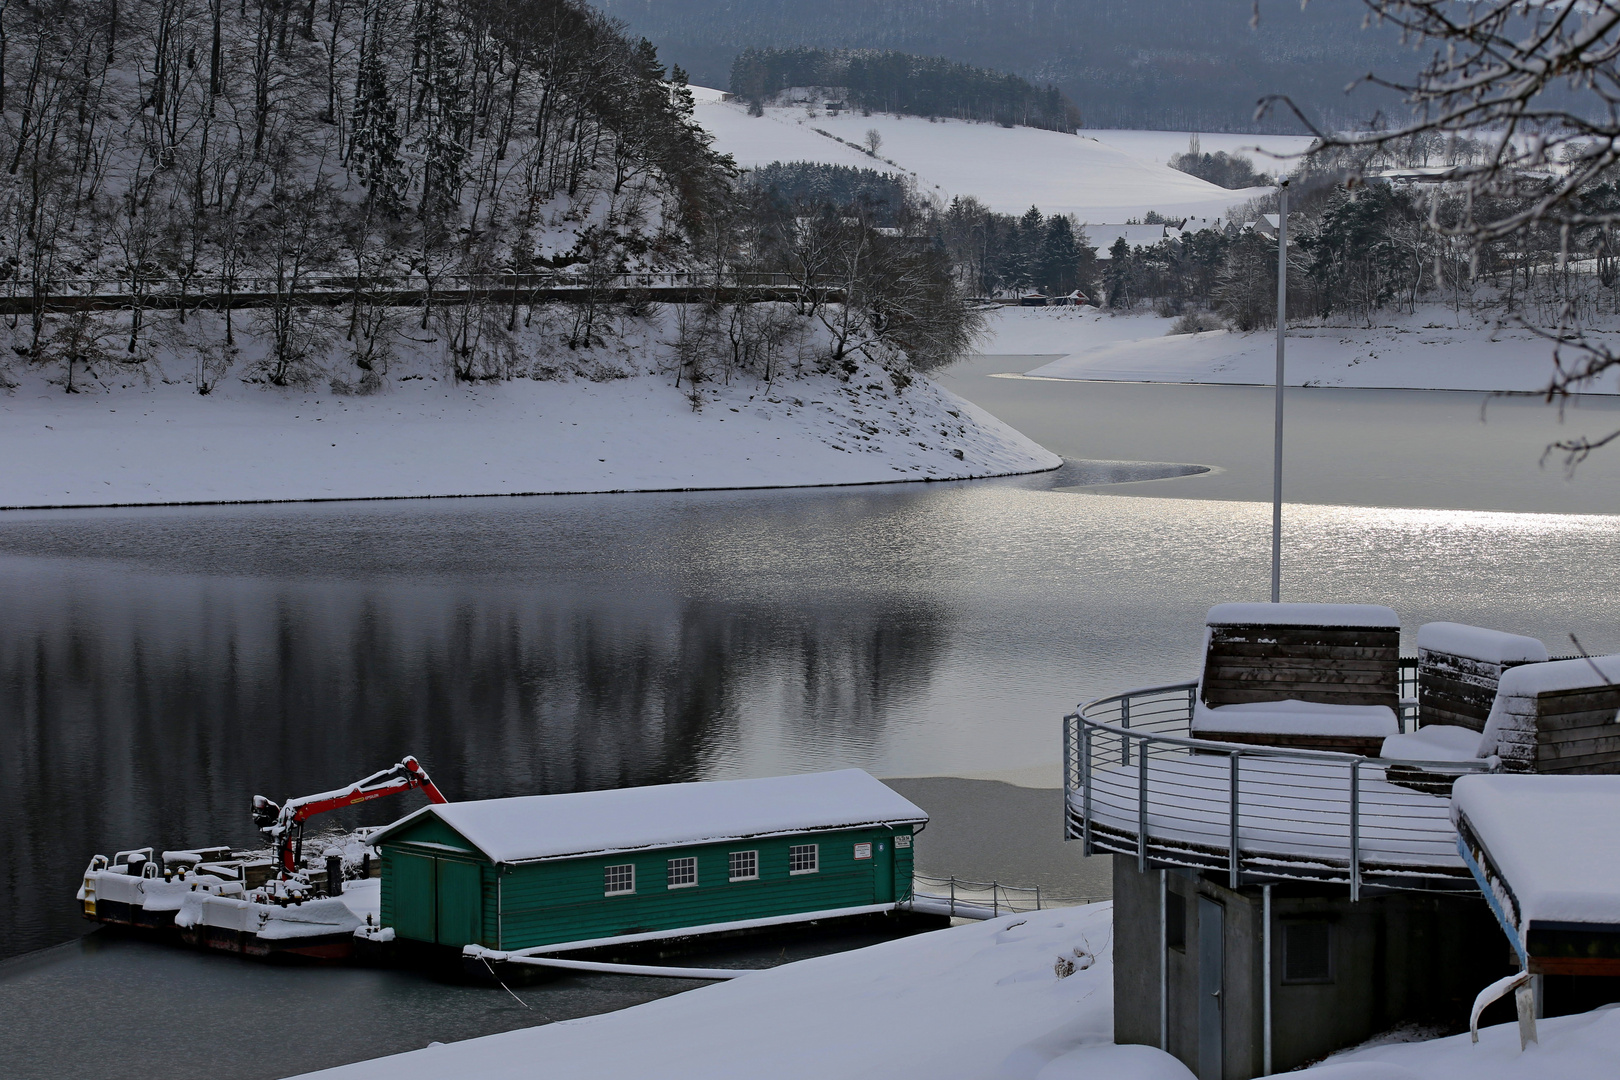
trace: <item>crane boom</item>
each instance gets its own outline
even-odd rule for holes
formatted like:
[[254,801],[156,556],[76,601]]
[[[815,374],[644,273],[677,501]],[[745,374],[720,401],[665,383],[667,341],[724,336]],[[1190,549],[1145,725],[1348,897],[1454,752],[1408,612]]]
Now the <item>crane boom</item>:
[[440,804],[448,802],[413,755],[407,756],[398,763],[343,788],[291,799],[279,804],[262,796],[253,797],[253,822],[272,840],[283,877],[297,869],[301,846],[303,824],[308,818],[333,810],[418,788],[422,789],[431,802]]

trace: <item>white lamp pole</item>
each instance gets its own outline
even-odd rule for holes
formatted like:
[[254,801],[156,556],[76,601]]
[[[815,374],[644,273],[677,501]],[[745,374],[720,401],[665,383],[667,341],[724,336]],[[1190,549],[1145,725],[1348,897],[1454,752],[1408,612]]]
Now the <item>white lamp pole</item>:
[[1288,180],[1283,179],[1279,188],[1278,255],[1274,444],[1274,477],[1272,531],[1271,603],[1280,603],[1280,574],[1282,531],[1282,480],[1285,360]]

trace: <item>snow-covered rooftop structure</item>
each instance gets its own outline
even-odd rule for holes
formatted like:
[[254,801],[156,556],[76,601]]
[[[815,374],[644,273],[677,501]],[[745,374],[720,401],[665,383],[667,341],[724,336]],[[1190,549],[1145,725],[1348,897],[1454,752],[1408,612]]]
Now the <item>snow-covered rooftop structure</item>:
[[925,823],[927,813],[861,769],[768,778],[685,783],[428,805],[385,828],[371,840],[378,845],[427,814],[438,818],[495,863],[513,863],[835,829]]
[[1450,812],[1470,868],[1528,974],[1620,976],[1620,837],[1613,825],[1620,816],[1620,775],[1538,776],[1496,774],[1468,776],[1456,781]]

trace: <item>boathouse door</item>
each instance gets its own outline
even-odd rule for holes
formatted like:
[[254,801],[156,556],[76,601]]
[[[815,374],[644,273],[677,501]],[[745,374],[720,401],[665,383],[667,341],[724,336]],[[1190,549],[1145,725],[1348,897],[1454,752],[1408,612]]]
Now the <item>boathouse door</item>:
[[434,942],[436,937],[436,917],[434,900],[436,889],[436,859],[398,851],[392,853],[393,915],[396,933],[401,937],[417,941]]
[[482,926],[482,877],[480,867],[476,864],[447,859],[437,859],[437,941],[439,945],[462,946],[479,942]]
[[1198,967],[1199,1000],[1198,1015],[1198,1080],[1222,1080],[1224,1061],[1223,1031],[1224,933],[1224,906],[1201,895],[1198,900],[1198,932],[1199,936]]
[[892,840],[885,839],[874,842],[874,861],[873,865],[874,883],[874,903],[892,903],[895,898],[894,863],[894,854],[892,848]]

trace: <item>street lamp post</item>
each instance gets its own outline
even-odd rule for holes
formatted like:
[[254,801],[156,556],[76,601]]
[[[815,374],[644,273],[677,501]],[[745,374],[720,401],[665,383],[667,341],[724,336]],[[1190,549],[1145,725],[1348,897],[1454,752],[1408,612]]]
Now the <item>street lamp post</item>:
[[1282,179],[1279,190],[1276,355],[1274,438],[1274,473],[1272,526],[1271,603],[1280,603],[1280,575],[1282,531],[1282,479],[1285,363],[1288,179]]

